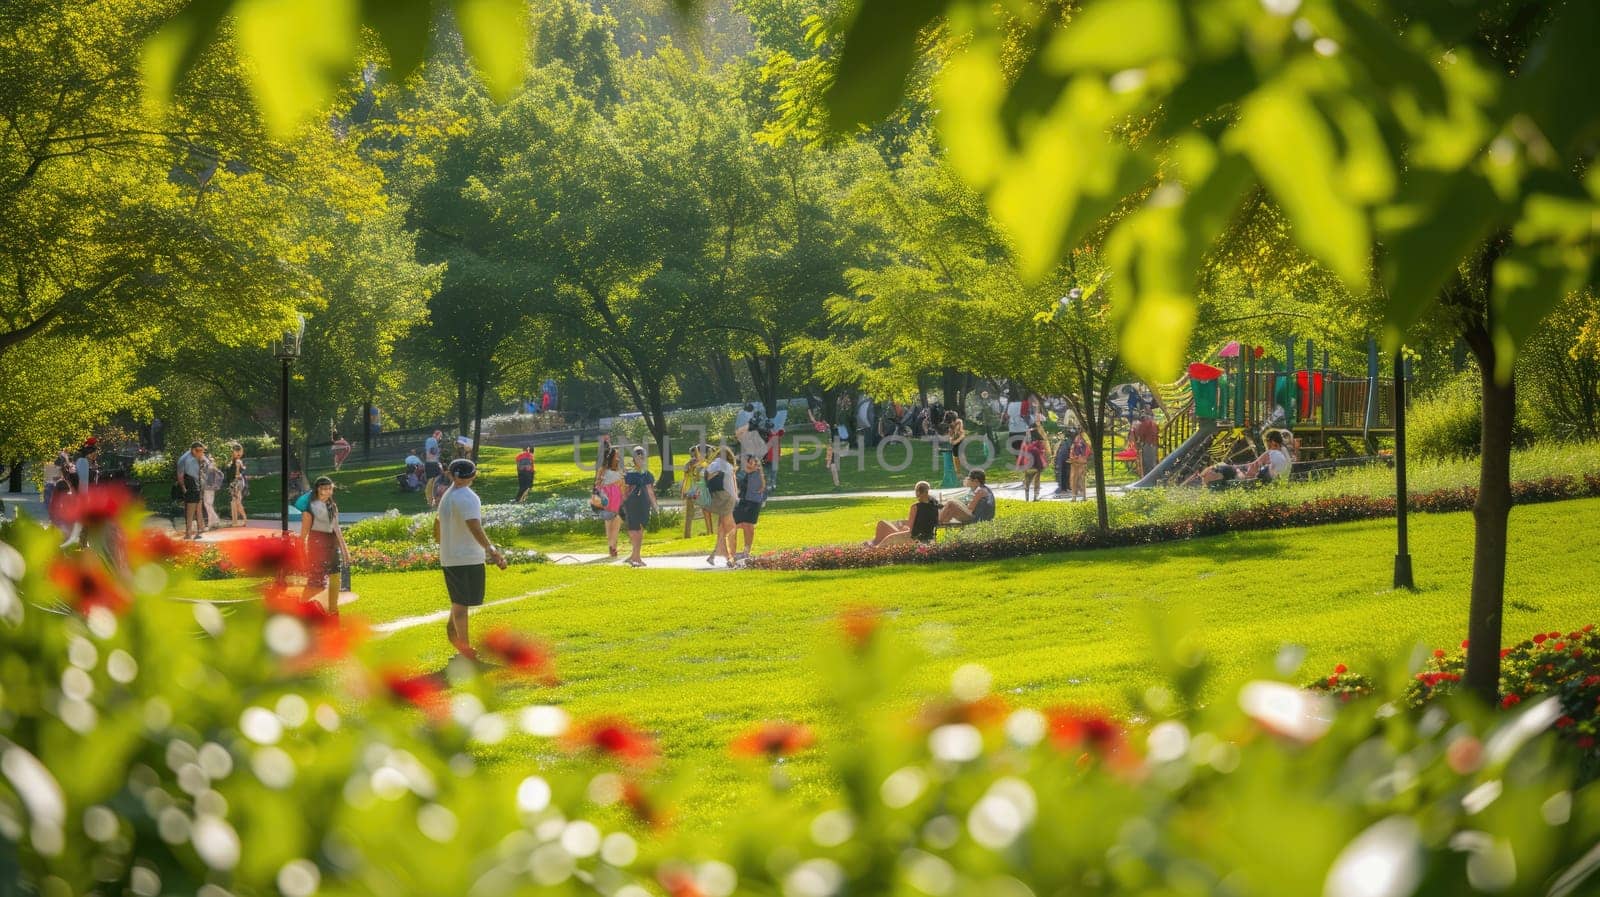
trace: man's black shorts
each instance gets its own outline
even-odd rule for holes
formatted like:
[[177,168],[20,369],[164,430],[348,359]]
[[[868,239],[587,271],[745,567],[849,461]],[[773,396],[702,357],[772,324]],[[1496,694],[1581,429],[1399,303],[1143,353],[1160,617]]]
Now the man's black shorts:
[[185,474],[183,477],[184,499],[185,503],[190,504],[199,504],[202,500],[202,495],[200,485],[198,481],[195,477]]
[[484,603],[486,566],[482,564],[467,564],[469,565],[447,566],[442,568],[448,595],[452,604],[470,607],[480,606]]

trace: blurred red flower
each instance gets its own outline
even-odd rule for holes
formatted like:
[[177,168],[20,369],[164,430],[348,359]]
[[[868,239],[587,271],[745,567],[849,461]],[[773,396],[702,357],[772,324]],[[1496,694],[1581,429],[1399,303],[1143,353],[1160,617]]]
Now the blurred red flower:
[[1516,706],[1521,700],[1520,696],[1516,694],[1508,694],[1502,699],[1501,706],[1504,708],[1510,708]]
[[658,880],[669,897],[704,897],[704,893],[700,888],[692,875],[688,870],[681,868],[662,869],[658,876]]
[[488,652],[505,663],[512,671],[540,679],[549,685],[558,683],[553,671],[553,652],[548,645],[525,637],[505,628],[498,628],[486,634],[483,645]]
[[882,621],[882,612],[875,608],[859,606],[846,609],[839,614],[838,622],[847,641],[851,646],[859,650],[865,648],[879,628]]
[[1049,728],[1049,737],[1053,746],[1065,752],[1087,749],[1083,759],[1093,756],[1105,761],[1111,768],[1124,771],[1134,768],[1139,762],[1126,738],[1122,727],[1113,719],[1099,710],[1079,708],[1054,708],[1046,712]]
[[176,560],[197,553],[197,546],[174,539],[167,530],[142,528],[127,540],[127,551],[131,563],[159,562]]
[[303,572],[305,567],[305,556],[299,540],[286,536],[273,536],[224,542],[220,546],[223,557],[226,561],[246,575],[259,576]]
[[1345,664],[1341,663],[1335,666],[1334,671],[1335,674],[1341,675],[1349,671]]
[[87,529],[94,529],[115,521],[134,502],[131,492],[119,484],[110,484],[72,493],[64,497],[58,506],[57,516],[66,524],[80,524]]
[[735,756],[776,758],[793,755],[813,745],[815,741],[814,734],[810,728],[804,725],[780,721],[769,721],[750,728],[731,742],[730,749]]
[[592,750],[604,756],[617,758],[632,763],[645,763],[655,758],[657,752],[656,745],[652,737],[623,719],[612,717],[605,717],[587,721],[572,728],[565,739],[568,749],[574,751]]
[[387,671],[382,674],[382,679],[390,694],[399,700],[421,710],[436,721],[441,721],[448,716],[448,705],[445,688],[439,677],[432,675],[409,675],[396,671]]
[[87,614],[95,607],[103,607],[118,615],[125,612],[131,603],[131,595],[107,571],[96,555],[86,551],[77,554],[57,557],[51,564],[49,578],[63,594],[68,604],[80,613]]
[[1576,724],[1576,720],[1570,716],[1563,715],[1554,723],[1555,727],[1561,729],[1568,728]]
[[636,780],[628,779],[623,784],[621,800],[623,804],[640,824],[654,830],[665,829],[670,821],[670,813],[656,802]]
[[1009,709],[1004,699],[996,695],[987,695],[972,701],[963,701],[951,699],[932,702],[924,706],[917,718],[917,726],[929,731],[944,725],[966,723],[982,729],[998,724],[1007,716]]
[[1435,649],[1433,653],[1433,657],[1438,658],[1443,658],[1446,656],[1446,652],[1442,649]]
[[1532,639],[1535,644],[1542,644],[1547,638],[1546,634],[1541,633],[1535,635]]
[[1595,737],[1588,735],[1584,735],[1579,737],[1576,741],[1577,746],[1583,749],[1589,749],[1595,746]]

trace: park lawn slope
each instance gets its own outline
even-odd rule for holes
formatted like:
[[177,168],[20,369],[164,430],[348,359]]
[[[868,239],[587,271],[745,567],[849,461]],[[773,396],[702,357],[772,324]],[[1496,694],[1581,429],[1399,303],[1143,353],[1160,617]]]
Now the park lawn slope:
[[[690,818],[716,819],[749,783],[724,750],[727,739],[753,721],[784,717],[814,724],[824,740],[833,734],[810,658],[839,609],[862,604],[885,608],[894,627],[930,652],[904,682],[903,699],[942,688],[959,665],[978,662],[992,671],[995,690],[1017,705],[1094,704],[1125,712],[1128,696],[1158,682],[1147,648],[1149,611],[1189,621],[1216,674],[1210,694],[1266,668],[1285,643],[1306,647],[1305,676],[1321,675],[1339,661],[1370,668],[1419,644],[1454,647],[1464,637],[1472,544],[1472,515],[1459,513],[1413,517],[1412,546],[1419,590],[1392,592],[1393,522],[1377,521],[1235,534],[1146,547],[1037,556],[1002,562],[831,572],[706,572],[542,565],[489,574],[489,600],[531,595],[475,614],[474,632],[502,625],[547,639],[558,649],[560,686],[520,688],[512,703],[558,702],[577,717],[620,713],[659,734],[670,769],[693,770]],[[1589,583],[1600,580],[1600,559],[1587,536],[1600,526],[1600,500],[1589,499],[1517,508],[1513,511],[1507,577],[1506,641],[1537,631],[1573,628],[1597,617]],[[378,622],[427,613],[445,607],[438,573],[362,576],[355,586],[363,598],[351,610]],[[442,623],[426,622],[377,640],[366,648],[379,662],[421,670],[438,670],[448,658]],[[482,760],[516,770],[553,750],[548,743],[516,737],[480,751]],[[827,791],[803,759],[793,769],[800,787]],[[189,587],[203,596],[219,584],[199,583]]]

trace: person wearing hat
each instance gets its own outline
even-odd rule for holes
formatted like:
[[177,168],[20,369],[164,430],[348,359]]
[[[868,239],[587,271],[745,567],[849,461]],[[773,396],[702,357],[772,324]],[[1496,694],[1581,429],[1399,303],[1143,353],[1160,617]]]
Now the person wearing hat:
[[483,605],[485,591],[485,563],[491,559],[502,571],[507,565],[502,552],[490,542],[482,526],[481,500],[472,488],[477,472],[475,463],[469,459],[461,458],[452,461],[447,469],[452,485],[439,499],[434,526],[434,537],[439,545],[439,556],[447,593],[451,603],[447,632],[448,639],[460,654],[470,659],[477,659],[470,642],[468,630],[469,608]]

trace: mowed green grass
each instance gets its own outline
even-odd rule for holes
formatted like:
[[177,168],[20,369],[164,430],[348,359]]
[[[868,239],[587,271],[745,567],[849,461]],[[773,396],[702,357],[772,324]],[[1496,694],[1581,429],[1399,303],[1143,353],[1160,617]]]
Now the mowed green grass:
[[[1306,646],[1305,678],[1323,673],[1339,661],[1370,669],[1369,661],[1398,656],[1417,644],[1452,648],[1464,638],[1472,551],[1471,514],[1412,516],[1412,543],[1418,592],[1389,590],[1395,536],[1392,520],[1246,533],[1148,547],[1038,556],[1004,562],[915,566],[839,572],[701,572],[545,565],[489,572],[489,600],[529,596],[475,613],[474,633],[503,625],[550,641],[558,651],[561,684],[553,687],[517,686],[506,696],[513,707],[550,701],[579,717],[619,713],[659,735],[667,772],[691,773],[685,821],[715,821],[741,800],[752,780],[726,753],[727,740],[754,721],[781,718],[811,723],[824,739],[836,736],[811,657],[840,609],[864,604],[883,608],[893,627],[929,651],[902,683],[901,698],[942,690],[958,666],[976,662],[991,670],[995,690],[1017,705],[1094,704],[1126,711],[1127,696],[1156,683],[1145,627],[1151,609],[1189,619],[1216,672],[1212,697],[1226,701],[1230,684],[1266,668],[1283,644]],[[1597,618],[1589,584],[1600,579],[1600,556],[1581,535],[1600,528],[1600,499],[1517,507],[1512,516],[1505,627],[1508,642],[1538,630],[1569,629]],[[380,622],[444,609],[442,578],[436,573],[361,575],[355,585],[362,598],[350,611]],[[425,671],[441,669],[450,654],[440,622],[396,632],[367,646],[373,661]],[[550,745],[520,735],[478,752],[483,760],[515,775],[551,758]],[[822,795],[829,787],[816,765],[803,759],[791,771],[805,794]],[[237,596],[241,583],[199,583],[188,587],[202,595]]]

